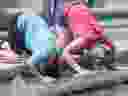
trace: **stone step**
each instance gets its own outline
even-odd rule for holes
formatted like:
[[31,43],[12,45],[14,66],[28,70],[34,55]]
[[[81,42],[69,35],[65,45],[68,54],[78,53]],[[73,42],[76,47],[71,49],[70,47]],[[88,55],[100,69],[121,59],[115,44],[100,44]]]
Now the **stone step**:
[[105,28],[105,32],[107,32],[105,34],[109,36],[112,40],[128,40],[128,28],[122,28],[118,27],[120,28]]
[[8,36],[8,31],[2,31],[1,29],[0,34],[0,39],[3,40],[7,40]]
[[111,1],[112,8],[128,8],[127,3],[128,5],[128,0],[111,0],[112,2]]
[[117,28],[122,27],[123,28],[124,27],[128,27],[128,18],[112,18],[112,21],[102,20],[98,20],[98,23],[106,28],[109,27],[113,27]]
[[128,11],[127,13],[128,8],[92,8],[91,11],[98,16],[116,16],[121,15],[121,16],[125,15],[126,17],[128,15]]

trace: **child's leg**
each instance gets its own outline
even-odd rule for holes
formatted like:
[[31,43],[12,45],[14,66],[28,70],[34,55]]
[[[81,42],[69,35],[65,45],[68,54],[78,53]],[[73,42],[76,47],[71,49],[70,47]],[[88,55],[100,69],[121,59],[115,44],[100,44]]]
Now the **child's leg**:
[[57,52],[56,51],[56,34],[52,32],[49,32],[48,45],[49,45],[48,48],[48,52],[49,56],[48,61],[49,61],[47,67],[46,65],[45,73],[46,71],[46,75],[51,76],[57,78],[59,75],[58,69],[58,65],[56,63],[56,58],[57,60],[56,56]]
[[54,24],[55,13],[56,1],[57,0],[48,0],[48,23],[49,27],[53,26]]
[[48,39],[48,52],[50,57],[56,57],[56,34],[52,32],[49,32]]
[[53,62],[55,58],[56,59],[58,58],[56,57],[61,57],[63,52],[63,48],[58,48],[56,45],[56,41],[57,37],[56,39],[56,34],[51,32],[50,34],[49,32],[49,48],[48,49],[49,55]]

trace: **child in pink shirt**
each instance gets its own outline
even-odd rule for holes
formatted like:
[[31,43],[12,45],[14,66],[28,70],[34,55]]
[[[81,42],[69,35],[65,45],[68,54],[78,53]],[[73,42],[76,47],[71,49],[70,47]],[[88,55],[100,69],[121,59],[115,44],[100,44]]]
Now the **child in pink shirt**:
[[97,23],[95,15],[94,17],[93,15],[90,11],[86,4],[81,0],[72,0],[70,1],[65,3],[64,15],[65,15],[67,26],[68,24],[68,29],[70,29],[70,30],[73,34],[74,40],[72,40],[70,44],[69,43],[65,49],[64,48],[64,53],[63,55],[68,63],[71,64],[77,64],[77,62],[73,59],[73,55],[69,52],[72,50],[77,47],[82,48],[94,48],[96,44],[97,41],[101,41],[103,42],[105,47],[109,49],[113,48],[112,47],[112,44],[110,40],[108,40],[104,34],[104,28],[98,24]]

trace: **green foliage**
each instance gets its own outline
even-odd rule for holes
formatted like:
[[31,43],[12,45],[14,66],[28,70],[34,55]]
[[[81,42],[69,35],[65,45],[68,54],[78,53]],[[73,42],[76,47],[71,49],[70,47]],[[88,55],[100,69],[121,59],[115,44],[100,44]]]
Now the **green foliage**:
[[88,3],[90,7],[94,7],[96,3],[96,0],[88,0]]

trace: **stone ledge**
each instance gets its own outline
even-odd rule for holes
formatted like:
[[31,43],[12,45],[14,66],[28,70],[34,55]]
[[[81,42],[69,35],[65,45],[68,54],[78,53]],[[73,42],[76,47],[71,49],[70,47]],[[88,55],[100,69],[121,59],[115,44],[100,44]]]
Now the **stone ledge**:
[[91,8],[92,12],[98,16],[120,16],[118,15],[122,16],[125,15],[126,16],[127,15],[128,17],[128,11],[127,13],[128,8],[92,8],[92,10]]

